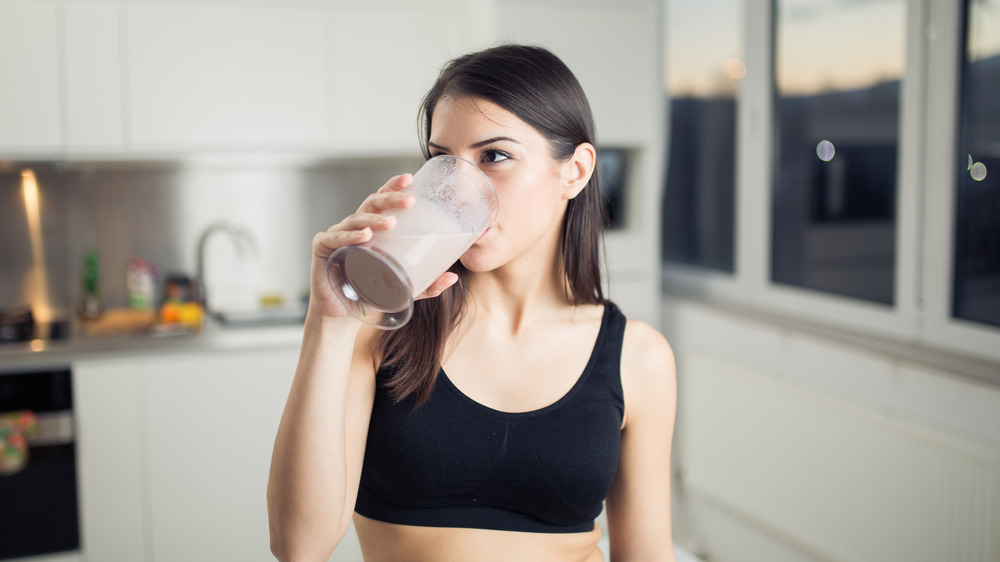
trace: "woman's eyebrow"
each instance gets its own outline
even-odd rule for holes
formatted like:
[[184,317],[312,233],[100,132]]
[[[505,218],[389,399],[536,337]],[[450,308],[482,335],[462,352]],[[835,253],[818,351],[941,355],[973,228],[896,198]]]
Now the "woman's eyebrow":
[[484,140],[471,145],[471,148],[480,148],[487,145],[500,141],[506,141],[511,142],[516,144],[520,144],[518,141],[510,137],[503,136],[499,136]]
[[[516,139],[504,136],[497,136],[499,137],[494,137],[477,142],[471,145],[470,148],[476,149],[500,141],[505,141],[520,144]],[[448,148],[430,141],[428,141],[428,147],[444,152],[448,153],[452,152]]]

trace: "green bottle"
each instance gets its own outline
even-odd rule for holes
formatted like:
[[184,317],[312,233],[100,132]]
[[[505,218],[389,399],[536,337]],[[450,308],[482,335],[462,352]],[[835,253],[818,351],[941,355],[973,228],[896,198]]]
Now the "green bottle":
[[82,317],[89,319],[96,318],[100,312],[99,286],[100,282],[100,267],[97,255],[95,251],[88,251],[85,256],[83,270],[83,290]]

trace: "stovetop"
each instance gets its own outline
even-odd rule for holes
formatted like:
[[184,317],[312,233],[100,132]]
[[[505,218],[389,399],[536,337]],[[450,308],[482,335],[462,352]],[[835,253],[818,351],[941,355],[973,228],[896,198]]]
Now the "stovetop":
[[66,339],[70,336],[69,321],[63,321],[41,322],[37,321],[30,307],[22,306],[23,307],[0,308],[0,344],[25,342],[39,339],[49,341]]

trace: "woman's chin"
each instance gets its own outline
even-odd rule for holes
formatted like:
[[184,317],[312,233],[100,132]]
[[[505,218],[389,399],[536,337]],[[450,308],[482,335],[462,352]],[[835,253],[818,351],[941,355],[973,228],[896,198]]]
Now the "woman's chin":
[[495,268],[495,264],[484,255],[485,254],[474,247],[460,257],[460,261],[464,268],[470,272],[479,273],[490,271]]

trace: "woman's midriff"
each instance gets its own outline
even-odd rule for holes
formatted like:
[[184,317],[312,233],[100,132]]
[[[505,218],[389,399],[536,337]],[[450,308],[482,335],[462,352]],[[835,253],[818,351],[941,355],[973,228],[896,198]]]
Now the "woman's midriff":
[[472,560],[482,562],[515,560],[522,562],[602,562],[603,556],[597,546],[601,534],[597,525],[592,532],[559,534],[555,533],[531,533],[460,528],[424,527],[384,523],[355,514],[353,520],[366,562],[393,562],[401,560],[412,562],[467,562]]

